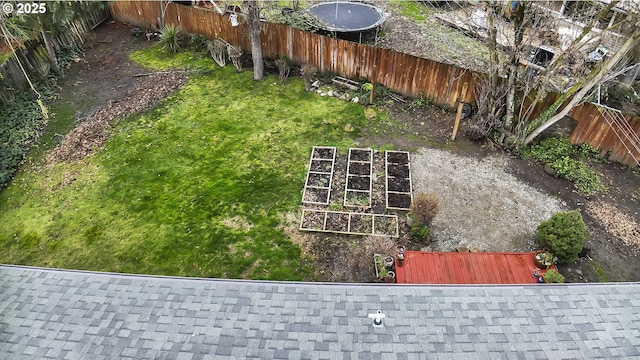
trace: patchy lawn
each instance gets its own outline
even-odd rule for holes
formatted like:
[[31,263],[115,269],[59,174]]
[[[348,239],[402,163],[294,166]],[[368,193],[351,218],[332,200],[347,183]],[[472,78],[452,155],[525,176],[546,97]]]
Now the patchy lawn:
[[0,262],[52,267],[155,274],[233,278],[307,280],[314,277],[310,263],[284,233],[280,223],[284,213],[294,210],[300,204],[307,159],[313,145],[332,145],[344,149],[354,144],[353,140],[367,121],[360,105],[306,93],[301,79],[289,79],[285,87],[274,76],[255,83],[249,70],[238,74],[232,66],[220,69],[211,60],[183,54],[167,58],[155,47],[132,54],[132,58],[146,67],[160,69],[170,66],[193,69],[189,83],[151,110],[120,121],[108,142],[95,154],[79,162],[57,164],[50,168],[22,172],[0,196]]

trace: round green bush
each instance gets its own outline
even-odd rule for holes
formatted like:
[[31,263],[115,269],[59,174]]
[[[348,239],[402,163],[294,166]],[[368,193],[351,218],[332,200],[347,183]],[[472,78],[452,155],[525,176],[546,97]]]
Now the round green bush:
[[564,212],[555,213],[549,220],[541,222],[537,229],[537,240],[542,246],[552,252],[557,258],[559,263],[566,263],[573,262],[582,249],[584,240],[586,236],[586,227],[579,210]]

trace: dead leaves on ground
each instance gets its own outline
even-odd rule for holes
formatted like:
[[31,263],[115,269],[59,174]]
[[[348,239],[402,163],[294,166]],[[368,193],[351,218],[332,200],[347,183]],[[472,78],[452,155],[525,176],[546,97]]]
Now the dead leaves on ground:
[[594,202],[590,202],[586,207],[588,212],[600,222],[608,232],[623,241],[624,244],[640,249],[640,225],[630,216],[624,213],[612,204],[601,201]]

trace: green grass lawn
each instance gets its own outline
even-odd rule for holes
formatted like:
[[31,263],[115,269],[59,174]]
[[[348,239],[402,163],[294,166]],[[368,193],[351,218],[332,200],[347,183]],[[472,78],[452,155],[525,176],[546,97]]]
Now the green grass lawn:
[[434,13],[435,11],[429,7],[423,4],[416,1],[398,0],[391,0],[390,5],[398,9],[400,14],[401,14],[416,21],[422,21],[426,20],[428,16]]
[[284,214],[297,209],[301,200],[301,192],[311,147],[315,145],[334,145],[344,151],[367,123],[360,105],[307,93],[301,79],[289,79],[284,87],[274,76],[255,83],[249,70],[238,74],[231,65],[221,69],[212,61],[184,53],[168,58],[153,47],[131,55],[133,59],[148,67],[160,69],[172,66],[197,69],[188,84],[150,111],[122,120],[105,146],[92,156],[79,163],[62,163],[48,169],[22,171],[0,196],[0,262],[52,267],[153,274],[234,278],[304,280],[313,279],[313,269],[280,227]]

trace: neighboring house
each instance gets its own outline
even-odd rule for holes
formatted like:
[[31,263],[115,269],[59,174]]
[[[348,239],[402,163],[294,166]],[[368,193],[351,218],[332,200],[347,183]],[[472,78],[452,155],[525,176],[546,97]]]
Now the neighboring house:
[[[561,48],[569,42],[579,35],[585,26],[604,8],[610,3],[610,0],[600,0],[592,2],[582,1],[565,0],[561,1],[544,1],[538,2],[535,4],[549,11],[549,14],[558,19],[556,31],[561,38]],[[640,7],[640,2],[636,0],[629,0],[627,1],[622,1],[610,10],[604,18],[600,20],[596,26],[592,31],[593,37],[597,37],[602,31],[606,31],[602,38],[601,46],[606,47],[609,51],[614,51],[618,49],[624,41],[629,33],[634,29],[625,22],[633,6]]]

